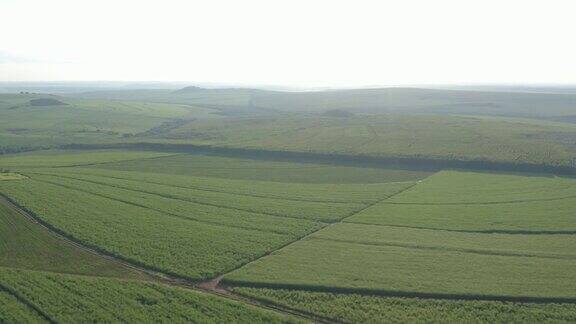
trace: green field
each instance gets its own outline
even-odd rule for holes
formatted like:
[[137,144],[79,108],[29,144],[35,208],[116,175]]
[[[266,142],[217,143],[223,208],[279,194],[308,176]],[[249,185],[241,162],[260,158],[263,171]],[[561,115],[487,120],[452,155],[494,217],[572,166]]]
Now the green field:
[[[464,172],[451,172],[445,171],[433,175],[409,190],[351,217],[346,221],[359,223],[467,231],[494,232],[546,232],[573,233],[576,229],[576,222],[573,216],[573,211],[576,204],[576,180],[568,178],[510,175]],[[553,210],[553,216],[549,213]]]
[[379,168],[344,166],[310,163],[302,163],[225,157],[221,156],[211,156],[191,154],[182,154],[180,155],[159,159],[141,160],[112,163],[99,166],[106,169],[128,171],[135,171],[203,177],[213,177],[227,179],[253,180],[297,183],[315,183],[338,184],[359,183],[357,184],[409,181],[420,179],[430,175],[431,171],[410,170],[391,168]]
[[453,301],[428,299],[365,296],[353,294],[340,294],[292,290],[237,287],[232,291],[254,298],[296,309],[301,309],[320,317],[350,323],[404,323],[408,322],[445,323],[480,323],[484,322],[493,323],[556,322],[571,322],[576,321],[576,306],[572,304],[545,304],[484,301]]
[[93,165],[105,163],[111,163],[119,161],[132,160],[152,159],[167,156],[174,155],[170,153],[139,151],[124,151],[112,150],[90,151],[48,150],[46,151],[37,151],[25,153],[7,155],[0,158],[0,168],[26,168],[49,167],[79,166],[86,165]]
[[446,171],[436,174],[399,193],[381,201],[332,226],[327,227],[299,241],[227,275],[224,279],[228,285],[257,286],[277,288],[296,288],[314,290],[414,296],[459,296],[463,298],[498,299],[520,299],[576,300],[574,291],[576,256],[573,252],[576,245],[573,233],[576,223],[572,212],[576,201],[572,198],[575,182],[571,179],[553,177],[474,173]]
[[220,147],[344,155],[443,161],[464,161],[573,167],[574,156],[574,140],[576,136],[576,125],[572,124],[527,119],[468,116],[442,116],[427,114],[388,114],[382,115],[336,118],[312,116],[282,117],[262,117],[207,120],[201,123],[188,123],[164,133],[128,141],[143,142],[208,145]]
[[[156,322],[237,323],[259,322],[274,323],[297,322],[297,320],[247,305],[213,296],[188,290],[150,283],[43,273],[39,272],[19,271],[0,268],[0,315],[9,310],[7,322],[26,322],[30,321],[67,323],[90,322],[96,323],[125,322]],[[18,301],[10,296],[18,296]],[[43,320],[38,313],[42,313]],[[32,305],[34,309],[27,306]]]
[[[141,134],[151,134],[159,130],[172,127],[176,120],[190,120],[217,117],[212,109],[187,105],[181,105],[145,102],[77,99],[50,95],[32,94],[0,94],[0,151],[16,151],[28,148],[40,148],[72,143],[92,143],[104,141],[116,141]],[[52,100],[60,104],[52,104],[42,105],[34,104],[35,100],[46,100]]]
[[170,322],[225,323],[297,322],[294,313],[311,322],[379,323],[386,322],[576,322],[576,179],[569,177],[576,169],[576,125],[574,121],[574,94],[435,90],[399,88],[300,92],[286,92],[251,89],[206,89],[191,87],[180,89],[97,91],[64,96],[25,93],[0,95],[0,323]]
[[[462,296],[482,298],[515,297],[525,297],[564,298],[575,301],[576,275],[573,270],[576,265],[576,258],[553,258],[509,253],[482,248],[489,251],[471,251],[459,246],[450,248],[437,243],[436,246],[424,247],[419,246],[407,236],[404,243],[390,244],[367,244],[346,238],[346,242],[322,239],[311,238],[293,245],[265,258],[258,260],[226,277],[226,283],[233,285],[249,285],[271,287],[288,287],[326,291],[349,291],[416,296],[420,294],[434,296]],[[524,244],[530,244],[530,238],[526,238]]]
[[149,279],[149,277],[110,260],[102,258],[94,254],[80,249],[60,239],[5,205],[0,204],[0,266],[24,269],[76,274],[135,279]]

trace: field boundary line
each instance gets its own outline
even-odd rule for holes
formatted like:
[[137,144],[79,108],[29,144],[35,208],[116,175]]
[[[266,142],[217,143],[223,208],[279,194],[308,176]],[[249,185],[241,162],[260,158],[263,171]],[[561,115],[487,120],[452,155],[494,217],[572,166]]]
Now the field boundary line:
[[[142,264],[135,260],[130,260],[101,249],[86,244],[69,235],[63,231],[46,222],[2,193],[0,193],[0,203],[15,211],[33,223],[40,226],[51,234],[78,248],[90,253],[112,261],[141,273],[147,274],[156,281],[151,281],[139,280],[145,282],[155,282],[157,283],[205,293],[227,299],[276,312],[288,316],[294,316],[307,321],[316,322],[329,323],[316,316],[312,317],[306,313],[291,309],[286,308],[280,305],[270,304],[266,304],[238,296],[225,291],[220,291],[201,288],[192,280],[164,270],[156,269],[150,266]],[[55,321],[50,321],[50,323],[58,323]]]
[[534,231],[526,230],[482,230],[469,230],[451,229],[439,228],[423,227],[404,225],[383,224],[364,222],[357,222],[346,220],[344,222],[346,223],[362,225],[378,226],[389,227],[404,228],[424,230],[443,231],[465,233],[488,234],[498,234],[521,235],[572,235],[576,234],[576,230],[538,230]]
[[[251,261],[219,275],[219,276],[201,283],[199,285],[207,288],[208,289],[220,289],[220,283],[224,276],[241,268],[258,261],[289,246],[297,243],[309,238],[312,235],[322,230],[334,225],[342,223],[345,219],[357,214],[367,209],[376,205],[382,201],[388,199],[405,191],[417,185],[420,182],[416,182],[409,186],[400,190],[393,194],[385,197],[373,203],[367,205],[361,208],[349,215],[341,219],[337,222],[326,224],[323,226],[294,241],[288,243],[282,246],[275,250],[269,252],[262,256]],[[224,290],[229,291],[225,287]]]
[[344,243],[349,244],[374,246],[391,247],[395,247],[419,250],[430,250],[448,252],[457,252],[493,256],[516,257],[555,259],[570,260],[576,259],[576,255],[550,255],[534,253],[510,252],[499,250],[476,249],[470,248],[458,248],[437,246],[390,242],[365,242],[318,237],[310,237],[309,240],[319,240]]
[[462,205],[460,206],[473,205],[491,205],[510,204],[525,203],[545,201],[553,201],[569,199],[576,198],[576,195],[570,195],[568,196],[558,197],[535,199],[524,199],[504,201],[473,202],[457,202],[453,203],[447,202],[421,202],[423,203],[415,202],[383,202],[383,204],[396,205],[412,205],[435,206],[455,206]]

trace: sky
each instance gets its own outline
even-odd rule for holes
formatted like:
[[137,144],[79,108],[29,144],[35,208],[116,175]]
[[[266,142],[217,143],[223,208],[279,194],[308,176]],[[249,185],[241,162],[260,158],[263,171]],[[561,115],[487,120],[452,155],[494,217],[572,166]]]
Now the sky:
[[72,81],[77,80],[172,81],[303,86],[356,86],[465,83],[500,83],[517,84],[550,83],[557,84],[576,83],[575,0],[422,0],[373,1],[369,0],[187,0],[93,0],[0,0],[0,81]]

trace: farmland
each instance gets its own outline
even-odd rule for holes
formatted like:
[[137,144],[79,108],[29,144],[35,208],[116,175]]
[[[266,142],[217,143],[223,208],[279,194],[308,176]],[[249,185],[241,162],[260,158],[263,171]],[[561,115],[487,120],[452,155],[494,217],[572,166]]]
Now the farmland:
[[233,289],[237,293],[298,309],[303,309],[317,316],[328,318],[350,323],[373,323],[392,322],[396,323],[413,322],[445,323],[468,322],[571,322],[576,320],[576,307],[572,304],[548,304],[520,303],[489,301],[452,301],[433,299],[424,299],[368,296],[353,294],[341,294],[295,290],[238,287]]
[[[0,268],[0,305],[7,305],[18,312],[10,311],[9,315],[15,317],[9,321],[26,321],[70,323],[81,322],[196,322],[258,322],[277,323],[298,322],[295,320],[249,306],[200,293],[151,283],[94,278],[6,269]],[[9,295],[18,297],[18,301]]]
[[[34,168],[25,159],[35,160],[33,154],[23,154],[19,162],[26,167],[20,171],[30,179],[23,181],[4,182],[1,187],[2,192],[42,221],[71,239],[103,252],[152,269],[196,280],[203,280],[231,270],[323,227],[326,223],[335,222],[413,185],[414,181],[407,181],[362,185],[356,184],[290,183],[199,177],[143,172],[109,170],[103,167],[116,165],[114,153],[102,152],[111,156],[94,154],[95,160],[109,158],[108,163],[101,161],[97,167],[67,167],[59,161],[54,161],[54,167],[47,169],[43,163]],[[137,160],[140,153],[134,152],[134,165],[148,161],[178,158],[144,154]],[[90,153],[80,155],[70,154],[70,160],[82,165],[82,159],[89,158]],[[389,173],[384,169],[371,170],[384,179]],[[285,166],[280,162],[267,162],[272,168]],[[391,174],[388,180],[397,180],[397,174]],[[407,174],[411,180],[420,173]],[[321,170],[323,165],[307,165]],[[237,173],[242,175],[243,169],[238,168]],[[110,226],[118,230],[110,232]],[[57,197],[68,197],[64,201]],[[81,205],[72,202],[82,201]]]
[[[347,221],[354,222],[398,226],[468,231],[491,232],[542,232],[573,233],[576,227],[572,211],[576,205],[575,189],[576,181],[564,178],[536,176],[501,175],[466,172],[440,172],[428,178],[417,186],[358,214]],[[550,217],[550,212],[553,208],[555,217]],[[469,185],[477,182],[479,185]]]
[[[54,96],[34,94],[0,95],[0,145],[4,153],[0,159],[0,233],[0,322],[290,322],[307,321],[366,323],[393,322],[555,322],[576,321],[576,218],[576,179],[572,179],[576,128],[568,122],[570,95],[554,101],[541,93],[530,98],[552,104],[545,116],[495,93],[490,97],[496,104],[481,114],[472,114],[471,107],[481,106],[475,93],[460,93],[462,97],[447,102],[444,91],[415,91],[437,104],[424,107],[420,98],[400,103],[410,91],[291,94],[242,89],[202,90],[191,88],[174,91],[141,90]],[[42,124],[34,121],[36,116],[50,115]],[[355,102],[343,98],[353,93],[360,96]],[[523,94],[513,100],[529,100]]]
[[149,279],[146,275],[131,270],[117,263],[97,256],[93,254],[77,248],[51,234],[45,230],[3,204],[0,207],[0,266],[23,269],[87,275],[137,279]]
[[342,165],[329,165],[324,164],[261,160],[190,154],[182,154],[157,160],[153,159],[129,161],[121,161],[98,166],[102,168],[114,170],[152,172],[157,173],[216,178],[231,179],[257,180],[290,183],[317,183],[336,184],[341,183],[346,184],[355,183],[359,184],[393,182],[417,180],[428,176],[432,172],[424,170],[411,170],[392,168],[359,167]]

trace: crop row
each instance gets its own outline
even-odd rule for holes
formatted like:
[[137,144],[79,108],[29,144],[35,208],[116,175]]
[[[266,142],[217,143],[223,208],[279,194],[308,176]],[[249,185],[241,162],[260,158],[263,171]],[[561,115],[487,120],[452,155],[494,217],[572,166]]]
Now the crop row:
[[464,301],[429,299],[368,296],[353,294],[340,294],[294,290],[236,287],[233,291],[242,295],[314,314],[314,315],[348,323],[498,323],[576,322],[576,304],[513,303],[509,302],[487,301]]
[[[0,284],[43,313],[50,321],[60,323],[110,323],[117,322],[132,323],[173,322],[218,323],[240,322],[251,323],[270,323],[295,322],[293,319],[233,301],[196,292],[149,283],[98,278],[93,278],[25,271],[19,271],[0,268]],[[0,290],[0,320],[6,318],[10,322],[42,322],[41,318],[32,310],[6,296]]]
[[28,306],[17,299],[16,297],[9,293],[1,290],[0,287],[0,323],[48,323],[48,321],[39,314],[33,309]]
[[160,212],[56,185],[33,180],[7,182],[0,184],[0,190],[39,218],[72,238],[85,244],[148,267],[199,280],[230,270],[267,253],[293,240],[293,236],[203,223],[169,216]]
[[51,234],[46,230],[37,225],[3,204],[0,204],[0,266],[25,269],[50,271],[55,272],[134,279],[141,279],[146,277],[128,268],[121,266],[117,263],[107,259],[99,257],[76,247]]
[[323,221],[327,222],[334,221],[347,216],[364,207],[364,204],[350,203],[344,203],[296,202],[273,198],[264,198],[244,196],[232,194],[184,188],[174,187],[167,185],[144,183],[137,181],[77,174],[71,175],[65,175],[63,174],[59,177],[66,178],[71,178],[97,184],[162,196],[168,198],[177,199],[210,206],[228,208],[249,212],[291,217]]
[[517,299],[576,300],[576,274],[573,270],[576,265],[574,237],[553,235],[546,236],[518,235],[453,233],[408,229],[394,229],[346,224],[328,227],[267,257],[257,260],[226,276],[225,282],[236,285],[314,289],[325,291],[354,291],[407,296],[428,296],[491,299]]
[[374,183],[364,184],[316,184],[284,183],[265,181],[245,180],[197,177],[147,172],[129,171],[121,171],[97,168],[62,168],[58,169],[42,169],[37,172],[67,175],[78,174],[125,180],[132,180],[145,183],[165,185],[176,187],[258,197],[267,198],[274,198],[297,201],[362,203],[373,203],[397,192],[412,184],[413,182]]
[[[33,179],[44,182],[118,201],[159,212],[169,216],[188,219],[208,224],[213,224],[272,233],[286,234],[297,238],[319,228],[320,224],[310,220],[268,215],[196,203],[188,201],[135,190],[129,190],[61,176],[33,175]],[[227,205],[224,200],[221,205]]]

